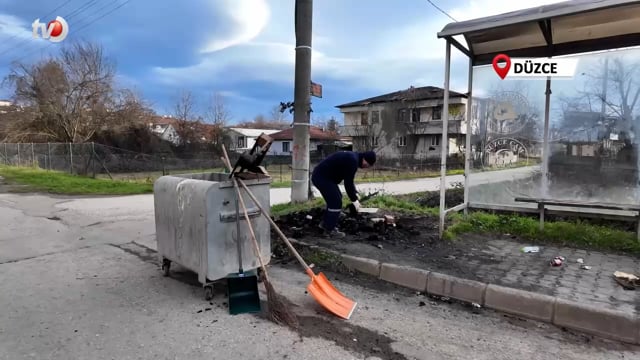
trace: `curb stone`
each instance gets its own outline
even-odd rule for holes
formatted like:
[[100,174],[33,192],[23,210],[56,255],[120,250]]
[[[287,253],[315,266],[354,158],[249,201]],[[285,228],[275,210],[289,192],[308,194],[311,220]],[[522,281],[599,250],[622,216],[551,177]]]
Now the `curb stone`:
[[341,256],[343,264],[350,269],[354,270],[377,277],[380,277],[381,273],[381,266],[382,264],[378,261],[365,258],[358,257],[342,254]]
[[553,322],[555,325],[574,329],[610,339],[631,343],[640,343],[640,323],[638,317],[619,311],[598,308],[594,306],[561,299],[557,299]]
[[490,284],[487,287],[485,299],[485,307],[535,320],[552,323],[556,300],[554,297],[546,295]]
[[[640,345],[640,316],[602,308],[533,292],[465,279],[412,267],[380,262],[376,260],[337,253],[337,251],[291,239],[294,244],[340,255],[344,265],[352,269],[413,290],[425,291],[430,294],[448,297],[467,302],[475,302],[487,308],[533,320],[539,321],[613,340]],[[380,271],[376,277],[378,266]]]
[[427,284],[429,273],[429,271],[414,268],[406,266],[402,266],[386,263],[382,263],[379,279],[418,291],[423,292],[427,289]]
[[471,303],[483,304],[484,302],[485,289],[487,288],[487,284],[471,280],[462,279],[447,275],[434,272],[431,272],[428,280],[427,293],[444,296]]

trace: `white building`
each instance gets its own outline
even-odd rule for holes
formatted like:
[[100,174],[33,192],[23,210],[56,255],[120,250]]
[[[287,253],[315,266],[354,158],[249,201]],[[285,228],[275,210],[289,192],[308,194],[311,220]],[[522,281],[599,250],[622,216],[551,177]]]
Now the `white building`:
[[[439,158],[441,154],[443,98],[444,89],[432,86],[414,87],[336,106],[344,115],[344,124],[341,128],[341,134],[352,137],[355,151],[374,149],[378,154],[389,158],[412,157],[417,159],[432,158]],[[465,144],[467,95],[450,90],[449,96],[448,155],[462,153]]]
[[[289,128],[270,135],[274,140],[269,150],[268,155],[291,155],[293,140],[293,127]],[[339,143],[340,137],[335,133],[325,131],[321,128],[314,126],[309,126],[309,132],[310,144],[309,148],[311,152],[320,151],[323,145],[334,145]]]
[[148,124],[148,125],[151,132],[162,139],[171,142],[177,146],[180,142],[180,138],[175,128],[172,124],[175,120],[169,117],[161,117],[153,120],[155,121]]
[[242,153],[243,152],[250,149],[254,146],[256,138],[262,134],[270,135],[279,132],[280,130],[259,129],[241,128],[232,128],[226,128],[228,136],[231,140],[230,150]]

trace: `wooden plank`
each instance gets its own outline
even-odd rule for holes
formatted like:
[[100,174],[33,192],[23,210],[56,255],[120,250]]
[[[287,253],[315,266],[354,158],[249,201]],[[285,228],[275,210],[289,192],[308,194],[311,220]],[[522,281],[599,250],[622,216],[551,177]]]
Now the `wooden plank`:
[[464,203],[457,205],[449,209],[447,209],[446,208],[445,213],[455,212],[459,212],[457,211],[463,210],[466,208],[466,204]]
[[[603,219],[618,221],[638,222],[639,216],[622,215],[602,213],[594,213],[584,212],[576,210],[545,209],[545,215],[590,218]],[[508,205],[475,203],[470,203],[468,207],[471,210],[479,210],[500,211],[533,214],[538,214],[539,210],[536,208],[532,208]]]
[[599,202],[576,201],[535,198],[516,197],[514,200],[518,202],[534,203],[548,205],[556,206],[577,207],[601,209],[619,210],[626,211],[636,211],[640,212],[640,205]]

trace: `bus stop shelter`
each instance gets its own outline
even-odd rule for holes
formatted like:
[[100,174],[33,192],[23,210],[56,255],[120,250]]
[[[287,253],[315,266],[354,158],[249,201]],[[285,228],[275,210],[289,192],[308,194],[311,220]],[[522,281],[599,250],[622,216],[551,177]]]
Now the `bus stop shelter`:
[[[445,205],[447,146],[442,146],[441,159],[440,205],[440,236],[444,231],[446,214],[452,211],[469,210],[469,178],[472,160],[471,151],[471,121],[473,74],[474,67],[491,64],[496,55],[504,53],[511,57],[533,58],[538,57],[550,58],[559,56],[626,48],[640,45],[640,1],[602,0],[574,0],[511,12],[493,16],[448,24],[437,34],[438,38],[444,38],[446,42],[443,109],[442,114],[442,137],[441,144],[448,144],[449,95],[451,60],[451,45],[468,57],[469,61],[468,96],[466,108],[467,128],[465,142],[465,162],[464,203],[447,209]],[[546,83],[541,175],[545,176],[548,169],[549,135],[549,109],[551,89],[551,79],[547,78]],[[456,36],[463,36],[468,46],[465,46],[455,39]]]

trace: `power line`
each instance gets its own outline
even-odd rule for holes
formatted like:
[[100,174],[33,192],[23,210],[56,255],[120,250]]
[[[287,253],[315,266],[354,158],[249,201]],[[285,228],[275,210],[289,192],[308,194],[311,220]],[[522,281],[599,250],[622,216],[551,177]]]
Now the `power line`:
[[68,13],[65,17],[65,19],[74,17],[76,15],[82,12],[91,7],[97,3],[97,0],[90,0],[80,7],[74,11],[69,14]]
[[[67,0],[67,1],[63,3],[45,15],[44,14],[43,18],[47,18],[63,7],[67,4],[71,2],[73,0]],[[18,34],[15,34],[5,41],[5,43],[9,42],[13,39],[17,38]],[[7,49],[0,53],[0,55],[1,55],[15,48],[9,46]]]
[[76,31],[82,30],[83,29],[91,25],[95,22],[100,20],[108,15],[123,7],[125,5],[132,1],[130,0],[126,0],[126,1],[109,11],[96,18],[95,18],[83,26],[75,30]]
[[[68,14],[64,16],[65,20],[68,20],[85,11],[89,8],[97,4],[97,0],[89,0],[79,7],[72,11]],[[18,50],[22,49],[26,50],[26,46],[28,46],[32,42],[25,41],[20,43],[13,47],[9,47],[9,48],[0,53],[0,56],[4,55],[11,52],[13,50]],[[72,0],[68,0],[67,2],[52,11],[42,18],[47,18],[56,11],[61,8]]]
[[459,22],[457,20],[450,15],[445,11],[439,7],[430,0],[426,0],[426,1],[443,14],[445,15],[455,22]]
[[[93,25],[96,21],[98,21],[114,12],[130,2],[132,0],[126,0],[126,1],[107,12],[89,21],[83,26],[79,27],[81,28],[74,29],[74,32],[76,32],[86,28],[89,26]],[[36,49],[33,51],[29,52],[18,59],[15,61],[18,61],[34,53],[39,50],[44,50],[48,48],[54,44],[53,42],[48,42],[50,43],[43,48],[41,49]],[[11,65],[11,62],[8,64],[7,65]],[[117,0],[116,1],[113,2],[117,2]]]

